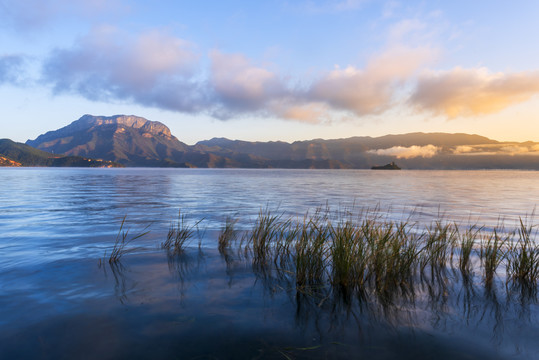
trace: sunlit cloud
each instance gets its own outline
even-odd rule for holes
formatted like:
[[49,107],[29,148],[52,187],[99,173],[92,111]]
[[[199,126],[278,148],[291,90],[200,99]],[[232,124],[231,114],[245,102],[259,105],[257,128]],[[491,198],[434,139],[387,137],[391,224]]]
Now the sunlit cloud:
[[463,146],[458,146],[454,149],[453,153],[456,154],[466,154],[474,152],[474,148],[473,146],[465,145],[461,145]]
[[111,26],[101,26],[94,29],[70,49],[56,49],[45,63],[43,71],[43,81],[52,85],[55,93],[69,92],[78,93],[91,100],[130,100],[146,105],[161,107],[166,109],[182,111],[192,111],[202,106],[204,102],[204,91],[200,91],[198,84],[192,80],[199,58],[192,44],[186,41],[155,30],[136,35],[127,34]]
[[401,158],[406,159],[419,157],[426,158],[430,158],[438,154],[442,150],[438,147],[433,145],[420,146],[415,145],[408,147],[397,146],[386,149],[369,150],[368,152],[373,154],[385,156],[392,156],[401,159]]
[[522,144],[512,143],[504,143],[500,144],[487,144],[477,145],[457,146],[452,152],[453,154],[458,155],[476,156],[481,155],[512,155],[510,156],[519,155],[539,155],[539,145],[533,143],[528,146]]
[[195,45],[187,41],[156,30],[134,35],[125,33],[112,26],[102,26],[93,29],[90,33],[80,39],[73,47],[55,50],[46,62],[43,71],[43,81],[51,85],[55,93],[71,92],[80,94],[88,99],[102,101],[124,100],[174,111],[193,113],[205,113],[222,120],[249,115],[279,118],[302,122],[319,123],[338,119],[336,114],[346,112],[357,117],[381,113],[389,109],[395,101],[395,95],[417,71],[422,65],[431,61],[437,53],[429,48],[413,48],[394,46],[372,57],[363,70],[352,65],[342,69],[338,67],[321,75],[309,85],[303,87],[290,85],[291,81],[265,65],[256,63],[242,54],[230,54],[215,50],[209,53],[210,66],[206,74],[200,67],[200,59]]
[[532,71],[513,73],[490,73],[486,68],[470,69],[457,68],[449,71],[431,71],[423,73],[419,78],[417,86],[409,101],[411,105],[419,109],[430,111],[434,113],[444,115],[451,119],[460,116],[473,116],[498,112],[512,105],[527,101],[533,96],[539,93],[539,71]]
[[397,87],[407,80],[423,65],[432,61],[436,57],[436,52],[429,48],[412,48],[397,46],[389,49],[371,58],[364,70],[353,66],[349,66],[343,69],[337,67],[315,82],[310,90],[309,95],[312,99],[326,103],[335,109],[352,111],[357,116],[379,113],[387,110],[392,105]]
[[241,54],[227,54],[217,51],[210,52],[211,67],[210,78],[211,85],[218,98],[225,106],[231,110],[244,110],[259,111],[265,109],[266,105],[273,100],[286,96],[287,91],[284,84],[277,74],[261,66],[254,65],[251,61]]
[[301,104],[302,103],[286,103],[274,102],[270,105],[272,113],[273,113],[279,117],[285,119],[308,123],[320,123],[327,122],[330,118],[328,106],[324,103],[318,102],[319,103],[313,102]]

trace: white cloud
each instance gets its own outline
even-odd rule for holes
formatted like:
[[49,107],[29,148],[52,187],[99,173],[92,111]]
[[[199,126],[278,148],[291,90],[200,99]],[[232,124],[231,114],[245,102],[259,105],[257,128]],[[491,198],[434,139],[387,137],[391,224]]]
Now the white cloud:
[[414,145],[413,146],[407,147],[397,146],[386,149],[369,150],[369,152],[378,155],[389,156],[393,156],[399,159],[403,158],[406,159],[413,158],[417,157],[430,158],[438,154],[441,149],[433,145],[420,146]]

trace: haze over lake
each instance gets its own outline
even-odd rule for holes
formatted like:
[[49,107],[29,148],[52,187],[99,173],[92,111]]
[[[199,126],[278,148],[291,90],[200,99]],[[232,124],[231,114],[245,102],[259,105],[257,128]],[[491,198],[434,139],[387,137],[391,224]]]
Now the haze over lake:
[[[345,358],[352,353],[377,358],[416,358],[425,353],[438,358],[527,359],[537,353],[538,307],[536,298],[520,302],[497,287],[494,300],[477,279],[468,294],[458,278],[436,297],[421,290],[412,305],[405,301],[390,314],[352,304],[350,308],[328,300],[312,302],[312,297],[299,298],[292,288],[276,280],[269,282],[240,259],[225,259],[217,253],[217,238],[227,215],[238,218],[237,229],[250,229],[261,209],[270,209],[301,218],[320,207],[346,211],[378,208],[387,219],[398,221],[410,219],[422,226],[441,218],[463,224],[478,223],[490,231],[502,221],[508,228],[516,228],[519,217],[532,221],[539,191],[536,171],[459,171],[279,170],[217,169],[84,169],[14,168],[0,170],[0,232],[0,358],[19,356],[46,358],[80,356],[111,358],[144,357],[244,357],[283,358],[283,353],[293,358]],[[180,208],[190,225],[202,220],[187,252],[179,258],[167,256],[160,248],[171,223],[176,220]],[[139,249],[124,256],[121,267],[98,266],[105,253],[110,251],[125,215],[125,227],[133,236],[149,225],[150,233],[131,244]]]

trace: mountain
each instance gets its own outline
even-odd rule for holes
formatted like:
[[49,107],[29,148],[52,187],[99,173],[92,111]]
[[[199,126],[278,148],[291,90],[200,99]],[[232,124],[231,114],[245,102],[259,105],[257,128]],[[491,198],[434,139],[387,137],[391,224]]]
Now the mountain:
[[530,169],[539,170],[539,142],[501,142],[477,135],[459,133],[455,134],[439,133],[414,133],[376,137],[362,136],[328,140],[318,139],[289,143],[280,141],[254,142],[216,138],[199,142],[192,147],[178,140],[164,124],[135,116],[118,115],[109,117],[85,115],[78,120],[60,129],[41,135],[34,140],[28,140],[27,144],[42,150],[69,155],[97,158],[118,162],[126,166],[189,167],[282,168],[366,169],[394,162],[404,169]]
[[161,123],[134,116],[119,115],[107,117],[101,116],[84,115],[78,120],[62,128],[39,136],[34,140],[28,140],[26,144],[42,150],[69,155],[86,156],[117,162],[127,166],[195,167],[206,167],[212,165],[219,165],[222,160],[217,156],[197,151],[180,141],[172,135],[168,127]]
[[393,162],[406,169],[524,169],[539,170],[539,143],[531,142],[501,142],[477,135],[458,133],[454,134],[442,133],[408,133],[410,134],[389,135],[378,137],[354,137],[329,140],[317,139],[290,143],[282,142],[251,142],[221,138],[216,138],[199,142],[195,145],[199,150],[222,156],[237,158],[242,155],[254,156],[269,167],[292,168],[361,168],[365,169]]
[[90,159],[78,156],[55,155],[32,147],[26,144],[18,143],[8,139],[0,139],[0,166],[9,166],[13,167],[22,166],[41,166],[64,167],[117,167],[122,165],[116,163],[100,160]]

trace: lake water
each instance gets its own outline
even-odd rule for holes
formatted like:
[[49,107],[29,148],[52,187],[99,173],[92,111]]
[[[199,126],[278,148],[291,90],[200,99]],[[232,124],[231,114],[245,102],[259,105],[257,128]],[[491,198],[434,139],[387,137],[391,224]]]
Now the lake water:
[[[333,209],[380,209],[390,221],[410,219],[426,225],[441,217],[448,221],[484,225],[487,231],[503,222],[508,228],[516,227],[519,217],[533,221],[533,212],[539,201],[539,173],[524,171],[418,171],[191,169],[86,169],[6,168],[0,172],[0,358],[303,358],[346,358],[361,357],[380,359],[404,358],[531,359],[539,357],[539,314],[536,297],[513,297],[501,290],[486,291],[479,281],[467,287],[457,279],[449,286],[439,289],[423,288],[413,302],[405,299],[390,309],[375,302],[354,300],[352,305],[337,299],[329,300],[300,295],[285,280],[258,274],[248,262],[224,257],[217,252],[217,237],[227,215],[238,219],[237,229],[249,229],[260,210],[266,208],[302,218],[305,213],[324,206]],[[190,224],[200,221],[196,240],[182,257],[170,257],[160,249],[171,223],[177,219],[179,208]],[[150,233],[136,241],[137,251],[126,255],[117,267],[98,263],[111,248],[125,216],[125,228],[134,235],[148,227]]]

